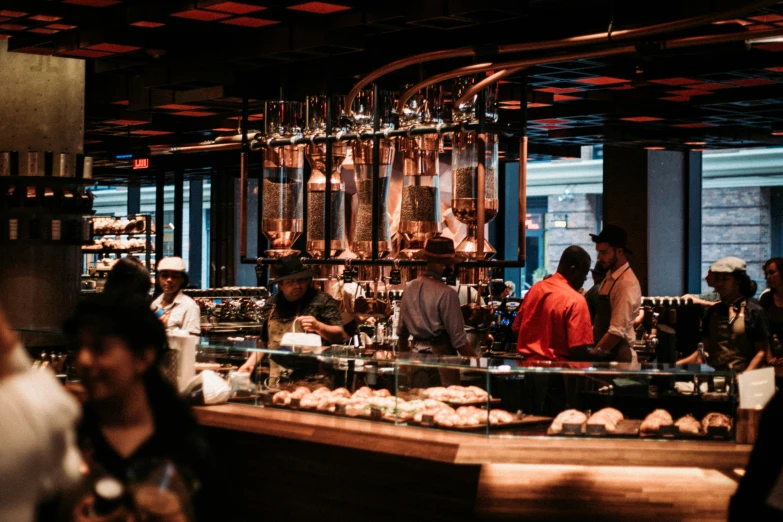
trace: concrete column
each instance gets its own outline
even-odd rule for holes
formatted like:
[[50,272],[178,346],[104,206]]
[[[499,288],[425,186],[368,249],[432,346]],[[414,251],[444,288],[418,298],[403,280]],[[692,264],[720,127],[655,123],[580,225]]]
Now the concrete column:
[[700,184],[692,181],[701,178],[701,154],[672,151],[649,151],[639,148],[606,146],[604,150],[603,191],[603,223],[621,225],[629,234],[629,247],[635,253],[630,257],[631,265],[639,280],[644,295],[683,295],[689,288],[689,266],[700,264],[698,249],[689,248],[690,243],[701,242],[700,223],[689,224],[688,217],[695,202],[695,191],[700,192]]
[[[78,154],[83,153],[85,73],[85,64],[83,60],[7,52],[7,40],[0,40],[0,115],[0,151],[46,151]],[[80,293],[80,277],[83,259],[79,245],[46,245],[20,241],[19,244],[0,246],[0,302],[14,328],[59,331],[65,318],[72,312]],[[25,342],[30,346],[56,344],[60,340],[47,336],[34,337],[25,335]],[[0,219],[5,227],[7,221]]]

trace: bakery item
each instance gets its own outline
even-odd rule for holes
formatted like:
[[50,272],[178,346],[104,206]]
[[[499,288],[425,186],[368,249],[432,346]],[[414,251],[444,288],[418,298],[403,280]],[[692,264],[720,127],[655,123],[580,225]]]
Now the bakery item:
[[273,404],[284,405],[289,405],[291,401],[291,394],[287,391],[279,391],[273,395],[272,402]]
[[682,417],[675,422],[675,426],[677,426],[681,434],[688,434],[697,435],[701,433],[701,425],[692,415],[687,415]]
[[553,421],[549,429],[550,433],[561,433],[563,424],[584,424],[587,420],[587,416],[583,413],[575,409],[568,409],[557,415]]
[[503,410],[495,409],[489,412],[490,424],[495,425],[511,423],[515,419],[513,415],[507,411]]
[[603,425],[608,432],[616,431],[617,424],[624,419],[623,415],[620,411],[613,408],[603,408],[592,415],[587,421],[587,425]]
[[673,420],[670,414],[666,410],[660,409],[656,409],[645,418],[640,428],[640,433],[657,433],[661,426],[668,426],[673,424]]
[[709,427],[724,427],[728,430],[731,430],[732,426],[732,422],[731,418],[723,414],[714,412],[708,414],[703,418],[702,423],[703,430],[706,432]]

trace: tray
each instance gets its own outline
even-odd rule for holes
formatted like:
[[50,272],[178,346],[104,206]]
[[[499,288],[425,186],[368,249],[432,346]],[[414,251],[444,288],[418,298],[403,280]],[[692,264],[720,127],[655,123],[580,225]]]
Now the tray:
[[[508,423],[489,425],[490,431],[515,428],[551,422],[554,418],[541,416],[519,414],[514,421]],[[469,426],[459,427],[455,426],[449,427],[427,422],[418,422],[411,420],[406,423],[411,426],[434,428],[464,432],[486,431],[487,425],[486,423],[475,426]]]
[[662,427],[665,428],[672,428],[660,430],[658,433],[640,433],[640,438],[672,439],[673,440],[724,440],[729,438],[732,431],[724,427],[709,427],[707,432],[701,431],[697,434],[680,432],[676,426],[672,425],[671,427]]
[[555,433],[551,431],[551,425],[547,430],[547,435],[581,437],[629,437],[638,436],[642,421],[635,419],[624,419],[618,423],[615,431],[606,431],[604,425],[589,425],[586,423],[575,425],[563,424],[563,433]]

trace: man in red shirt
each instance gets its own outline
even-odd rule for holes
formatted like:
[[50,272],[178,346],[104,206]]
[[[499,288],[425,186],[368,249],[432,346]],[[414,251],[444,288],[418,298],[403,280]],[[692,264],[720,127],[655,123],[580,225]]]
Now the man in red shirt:
[[518,334],[517,351],[533,360],[554,360],[559,361],[584,358],[585,348],[593,345],[592,323],[586,300],[578,291],[585,281],[591,265],[590,255],[579,246],[569,246],[563,253],[560,259],[557,271],[554,275],[533,285],[526,295],[513,324],[513,331]]

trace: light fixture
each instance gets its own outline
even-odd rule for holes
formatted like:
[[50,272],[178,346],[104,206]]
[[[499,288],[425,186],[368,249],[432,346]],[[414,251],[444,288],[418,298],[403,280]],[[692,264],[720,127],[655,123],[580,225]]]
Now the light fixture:
[[707,143],[703,141],[687,141],[689,142],[684,142],[685,145],[692,146],[697,146],[704,145]]
[[568,228],[568,218],[567,214],[554,214],[552,224],[553,228],[557,228],[564,229]]
[[565,188],[563,194],[559,195],[558,197],[558,201],[560,202],[569,201],[573,201],[574,199],[574,195],[570,189],[569,188]]

